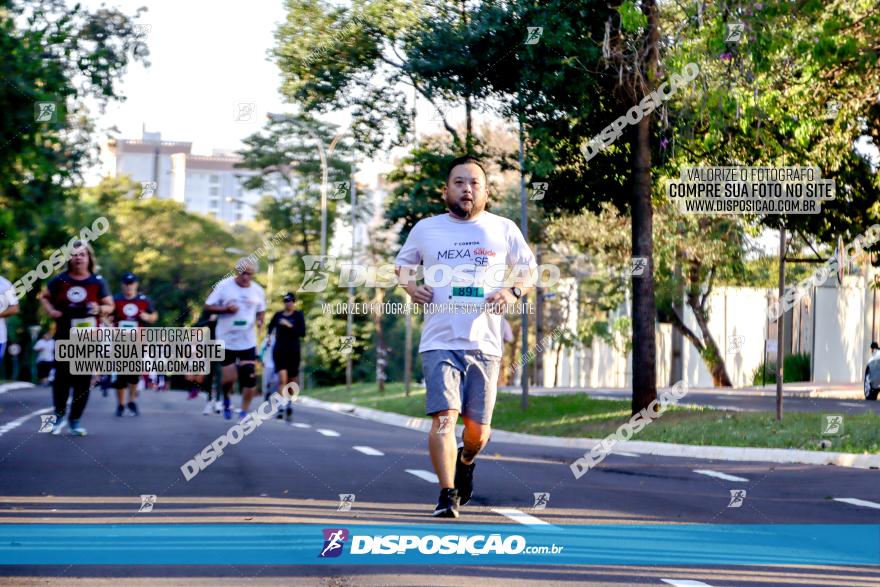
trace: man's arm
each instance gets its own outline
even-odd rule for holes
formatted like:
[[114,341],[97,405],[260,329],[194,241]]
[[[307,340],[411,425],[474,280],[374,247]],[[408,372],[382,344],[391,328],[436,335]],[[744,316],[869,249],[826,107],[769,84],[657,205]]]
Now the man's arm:
[[51,302],[51,295],[48,288],[44,288],[44,289],[39,298],[42,306],[49,316],[56,319],[63,315],[61,311],[57,310]]
[[265,311],[260,311],[256,313],[256,315],[257,328],[261,331],[263,328],[264,323]]
[[115,306],[112,296],[108,296],[100,297],[97,307],[96,315],[107,315],[111,314],[114,310]]
[[416,303],[426,304],[433,302],[433,289],[427,285],[418,285],[416,278],[416,270],[411,266],[396,266],[395,271],[398,278],[398,285],[402,286]]
[[4,311],[0,312],[0,318],[5,318],[19,313],[19,306],[17,303],[9,305]]
[[204,309],[207,312],[217,314],[235,313],[239,309],[233,304],[226,305],[212,304],[205,304]]

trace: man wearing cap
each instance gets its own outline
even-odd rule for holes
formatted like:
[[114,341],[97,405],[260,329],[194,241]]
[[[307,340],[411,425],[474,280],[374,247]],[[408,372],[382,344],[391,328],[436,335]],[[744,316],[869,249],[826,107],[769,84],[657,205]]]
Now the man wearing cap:
[[[267,332],[270,337],[274,335],[274,344],[272,355],[275,370],[279,379],[279,392],[291,381],[298,384],[298,375],[300,363],[300,339],[305,336],[305,324],[303,312],[295,308],[296,297],[293,293],[289,292],[283,296],[284,310],[275,313],[268,326]],[[289,422],[292,417],[292,406],[289,402],[286,407],[286,417]],[[277,417],[281,417],[280,411]]]
[[[138,328],[157,322],[158,315],[149,297],[144,294],[138,292],[138,277],[129,271],[123,275],[121,281],[122,293],[114,296],[115,308],[113,314],[114,326],[121,328]],[[136,402],[137,396],[137,386],[139,375],[135,374],[117,374],[115,384],[118,401],[116,416],[123,417],[125,410],[125,388],[128,387],[128,400],[127,407],[134,417],[139,414]]]

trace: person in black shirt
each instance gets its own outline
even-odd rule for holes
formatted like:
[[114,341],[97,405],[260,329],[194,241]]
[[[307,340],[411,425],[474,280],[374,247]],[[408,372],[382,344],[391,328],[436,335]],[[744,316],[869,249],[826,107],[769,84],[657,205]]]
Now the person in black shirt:
[[[106,283],[101,276],[96,274],[97,266],[94,253],[88,243],[76,241],[71,251],[67,270],[50,281],[40,297],[44,309],[56,322],[55,340],[69,340],[71,327],[97,327],[99,317],[113,312],[114,304]],[[74,375],[70,373],[70,363],[63,361],[56,361],[56,377],[53,383],[53,394],[55,409],[55,422],[51,434],[60,434],[65,425],[66,404],[72,387],[73,393],[69,422],[71,434],[83,436],[87,433],[80,425],[80,419],[88,401],[91,375]]]
[[[285,306],[284,311],[276,312],[269,323],[267,332],[269,336],[274,336],[273,358],[275,370],[278,375],[280,391],[290,382],[298,383],[298,378],[300,363],[300,339],[305,336],[305,322],[303,312],[295,309],[296,296],[289,291],[283,298]],[[288,422],[292,417],[292,406],[289,402],[286,407],[286,415]]]

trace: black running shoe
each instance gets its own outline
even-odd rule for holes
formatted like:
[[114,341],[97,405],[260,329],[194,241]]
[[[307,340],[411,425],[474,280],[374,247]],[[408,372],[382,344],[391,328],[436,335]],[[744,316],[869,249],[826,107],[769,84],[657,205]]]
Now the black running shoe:
[[129,410],[134,416],[138,416],[139,412],[136,403],[132,401],[127,404],[127,406]]
[[433,517],[454,518],[459,518],[458,510],[459,502],[458,491],[454,488],[445,488],[441,490],[437,506],[432,514]]
[[124,406],[120,405],[118,405],[116,409],[116,416],[121,418],[124,414],[124,410],[125,410]]
[[469,501],[473,492],[473,474],[475,467],[475,460],[471,465],[466,465],[461,462],[461,454],[464,447],[459,447],[456,459],[455,482],[454,480],[455,487],[458,491],[460,499],[460,505],[466,505]]

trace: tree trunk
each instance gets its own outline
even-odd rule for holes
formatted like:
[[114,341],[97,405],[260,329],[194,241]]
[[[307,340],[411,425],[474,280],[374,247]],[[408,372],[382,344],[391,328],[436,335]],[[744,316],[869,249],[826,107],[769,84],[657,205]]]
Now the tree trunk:
[[[653,213],[651,199],[651,187],[650,115],[644,117],[637,125],[632,142],[634,156],[633,187],[631,204],[632,222],[632,256],[646,258],[646,267],[642,275],[632,276],[633,301],[632,306],[633,351],[632,355],[633,375],[632,413],[636,414],[656,399],[656,344],[655,335],[656,311],[653,276]],[[648,54],[645,66],[645,77],[653,83],[657,64],[658,18],[655,0],[647,0],[643,8],[648,17]],[[633,106],[642,98],[634,91]]]
[[381,310],[384,299],[384,289],[377,287],[374,301],[379,309],[379,311],[373,313],[373,318],[376,337],[376,379],[379,392],[383,393],[385,389],[385,377],[387,361],[387,349],[384,343],[384,334],[382,326],[382,315]]
[[709,371],[713,379],[713,386],[718,387],[732,387],[723,358],[709,330],[708,323],[708,317],[702,307],[698,304],[689,295],[688,300],[688,305],[694,314],[696,320],[701,332],[703,343],[703,349],[701,349],[701,356]]

